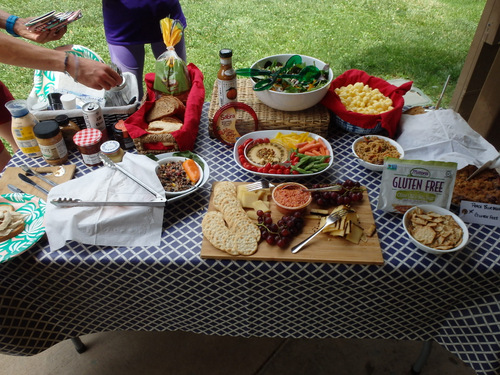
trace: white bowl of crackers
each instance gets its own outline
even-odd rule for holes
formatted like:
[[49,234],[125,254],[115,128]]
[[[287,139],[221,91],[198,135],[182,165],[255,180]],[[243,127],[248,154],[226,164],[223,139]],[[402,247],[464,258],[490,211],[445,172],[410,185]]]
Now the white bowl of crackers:
[[468,229],[464,222],[456,215],[447,209],[434,205],[420,205],[413,207],[406,212],[403,217],[403,226],[411,242],[420,249],[426,252],[434,254],[440,254],[454,252],[461,250],[466,246],[469,240],[469,234]]
[[368,135],[357,138],[352,145],[352,152],[357,159],[360,165],[373,171],[382,171],[385,157],[390,157],[402,159],[404,158],[404,150],[402,146],[394,140],[388,137],[377,135]]

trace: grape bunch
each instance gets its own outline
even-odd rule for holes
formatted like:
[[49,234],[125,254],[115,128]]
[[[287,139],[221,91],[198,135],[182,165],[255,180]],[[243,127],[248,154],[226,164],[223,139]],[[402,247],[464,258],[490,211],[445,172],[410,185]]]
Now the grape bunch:
[[358,202],[363,199],[363,189],[359,182],[355,182],[351,180],[346,180],[342,183],[330,184],[316,184],[311,187],[316,188],[340,185],[342,190],[336,191],[313,192],[312,195],[313,201],[317,203],[321,207],[328,207],[342,205],[348,205],[352,203]]
[[292,215],[285,215],[274,224],[270,212],[265,212],[261,210],[257,210],[258,222],[258,226],[261,232],[261,238],[271,245],[276,245],[282,248],[286,248],[290,243],[294,236],[298,235],[302,231],[304,224],[304,219],[301,212],[296,212]]

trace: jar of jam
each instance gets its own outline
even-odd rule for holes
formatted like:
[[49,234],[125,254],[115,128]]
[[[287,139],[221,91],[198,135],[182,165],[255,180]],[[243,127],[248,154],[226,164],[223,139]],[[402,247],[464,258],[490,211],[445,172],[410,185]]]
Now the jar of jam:
[[126,128],[123,120],[119,120],[114,126],[114,130],[115,138],[120,144],[123,149],[127,150],[135,147],[134,141],[133,140],[128,132]]
[[53,120],[48,120],[46,121],[42,121],[34,126],[33,131],[41,151],[42,155],[47,163],[51,165],[60,165],[64,163],[68,160],[68,152],[61,132],[57,122]]
[[114,162],[117,163],[122,161],[124,155],[124,151],[120,148],[120,145],[118,141],[105,141],[100,147],[100,151],[107,156]]
[[62,114],[55,117],[55,121],[57,122],[62,133],[63,138],[66,144],[67,149],[72,151],[76,150],[76,146],[73,140],[74,135],[80,130],[79,126],[74,122],[69,120],[69,116]]
[[91,167],[95,166],[102,165],[102,162],[99,156],[100,148],[102,143],[103,133],[99,129],[93,128],[86,128],[76,133],[73,139],[76,146],[80,152],[82,156],[83,160],[86,165]]

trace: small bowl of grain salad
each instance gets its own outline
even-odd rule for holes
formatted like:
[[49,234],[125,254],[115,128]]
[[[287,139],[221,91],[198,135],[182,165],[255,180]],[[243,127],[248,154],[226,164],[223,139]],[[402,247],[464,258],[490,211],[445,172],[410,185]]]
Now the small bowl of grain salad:
[[383,171],[384,159],[388,157],[403,159],[404,157],[404,150],[401,145],[394,140],[388,137],[377,135],[368,135],[357,138],[352,145],[352,152],[357,159],[360,165],[373,171]]
[[186,194],[198,188],[204,179],[203,172],[203,168],[198,163],[191,159],[179,156],[169,156],[159,160],[156,172],[165,190],[167,198]]

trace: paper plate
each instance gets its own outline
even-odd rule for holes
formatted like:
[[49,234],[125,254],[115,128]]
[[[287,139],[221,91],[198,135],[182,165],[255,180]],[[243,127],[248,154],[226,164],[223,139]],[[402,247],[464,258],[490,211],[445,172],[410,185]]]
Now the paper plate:
[[0,243],[0,263],[4,262],[18,255],[31,248],[45,233],[44,218],[46,202],[38,197],[28,194],[11,193],[13,194],[4,194],[0,196],[0,206],[3,204],[11,204],[17,211],[26,215],[25,222],[25,229],[18,235]]
[[[39,102],[48,102],[47,98],[47,94],[53,91],[57,76],[65,73],[53,71],[48,71],[34,70],[34,85],[33,90],[38,98]],[[80,57],[102,62],[104,63],[104,60],[96,53],[86,47],[78,45],[73,45],[70,52]]]

